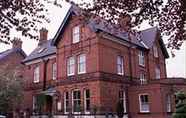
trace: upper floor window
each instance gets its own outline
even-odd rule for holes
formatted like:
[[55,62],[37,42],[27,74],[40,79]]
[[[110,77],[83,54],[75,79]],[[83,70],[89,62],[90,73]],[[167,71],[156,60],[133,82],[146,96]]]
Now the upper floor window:
[[148,94],[141,94],[143,95],[139,95],[139,100],[140,108],[140,112],[150,112],[149,98]]
[[140,73],[140,83],[142,84],[146,84],[147,80],[146,82],[145,74],[144,73]]
[[55,80],[57,75],[57,69],[56,62],[52,64],[52,79]]
[[122,75],[124,74],[124,70],[123,65],[124,65],[123,61],[123,57],[121,56],[117,56],[117,74]]
[[160,79],[160,68],[157,66],[155,69],[155,77],[156,79]]
[[80,109],[81,107],[81,92],[78,90],[76,90],[72,92],[72,103],[73,111],[74,113],[78,113],[82,110]]
[[167,112],[171,112],[171,95],[167,95],[166,102],[166,104]]
[[72,37],[73,41],[71,42],[75,43],[78,43],[80,40],[80,26],[75,26],[73,29],[72,33]]
[[67,75],[70,76],[75,74],[75,58],[74,57],[70,57],[69,59],[68,57],[67,64]]
[[139,51],[139,56],[138,54],[139,58],[139,65],[144,66],[145,66],[145,55],[143,51]]
[[38,65],[34,70],[34,83],[38,83],[39,82],[40,74],[40,69]]
[[125,91],[119,91],[119,100],[121,104],[122,104],[124,109],[124,113],[128,112],[127,111],[126,106],[126,95]]
[[84,91],[84,107],[85,113],[90,113],[90,91],[91,90],[87,89],[85,90]]
[[78,74],[86,73],[86,58],[85,54],[82,54],[78,56]]
[[156,45],[153,46],[153,51],[154,57],[158,57],[158,49]]

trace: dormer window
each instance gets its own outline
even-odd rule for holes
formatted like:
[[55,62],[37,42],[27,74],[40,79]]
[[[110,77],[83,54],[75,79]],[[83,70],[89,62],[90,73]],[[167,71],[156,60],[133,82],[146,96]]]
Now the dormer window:
[[72,35],[72,43],[74,44],[79,42],[80,40],[80,26],[76,26],[73,28]]
[[161,72],[160,74],[160,69],[158,65],[155,69],[155,77],[156,79],[160,79],[161,75],[160,76]]
[[144,66],[145,66],[145,55],[143,51],[139,51],[139,55],[138,53],[139,59],[139,65]]
[[157,59],[158,55],[158,49],[156,45],[154,45],[153,48],[154,57],[156,57]]

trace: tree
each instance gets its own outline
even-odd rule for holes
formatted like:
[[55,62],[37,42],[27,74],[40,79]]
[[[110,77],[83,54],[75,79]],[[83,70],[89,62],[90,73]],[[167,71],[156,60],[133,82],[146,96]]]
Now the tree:
[[118,118],[123,118],[124,114],[124,109],[123,105],[121,101],[120,100],[117,104],[117,106],[116,110]]
[[182,92],[178,92],[176,95],[176,110],[174,114],[173,113],[173,118],[186,118],[186,94]]
[[19,106],[21,102],[23,94],[23,85],[22,87],[23,80],[21,76],[20,75],[19,71],[16,71],[20,69],[16,68],[13,68],[7,65],[5,66],[1,66],[0,71],[0,114],[6,114],[10,112],[12,112],[17,109],[21,107]]
[[[85,0],[79,3],[75,0],[66,0],[68,2],[75,4],[75,3],[85,11],[85,17],[90,18],[98,16],[106,20],[111,23],[117,24],[120,19],[129,13],[132,17],[132,21],[130,25],[132,29],[133,28],[141,25],[143,21],[147,21],[151,25],[157,25],[159,28],[162,35],[169,36],[168,41],[167,47],[173,50],[175,49],[179,49],[183,42],[186,38],[186,27],[185,29],[186,21],[186,2],[183,0],[93,0],[92,2],[88,2]],[[0,37],[1,35],[0,41],[6,43],[10,41],[10,29],[14,28],[18,31],[21,31],[23,36],[27,36],[28,37],[37,39],[37,35],[34,35],[33,31],[38,31],[38,23],[42,23],[44,21],[48,21],[46,17],[45,11],[47,11],[47,7],[45,5],[43,1],[54,4],[57,6],[63,6],[58,3],[65,0],[43,0],[44,1],[38,0],[0,0]]]

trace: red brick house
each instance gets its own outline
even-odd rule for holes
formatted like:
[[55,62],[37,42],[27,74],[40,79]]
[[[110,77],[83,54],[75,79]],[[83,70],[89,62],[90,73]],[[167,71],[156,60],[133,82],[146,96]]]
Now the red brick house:
[[165,61],[169,56],[160,35],[159,31],[156,27],[141,31],[141,33],[137,36],[133,36],[126,32],[119,32],[115,33],[111,25],[109,29],[105,27],[102,22],[98,23],[94,20],[90,20],[87,24],[83,24],[79,18],[79,13],[76,8],[71,7],[63,21],[58,31],[52,40],[47,40],[47,29],[40,29],[40,38],[38,46],[27,58],[23,60],[24,64],[26,65],[25,74],[28,77],[25,89],[24,103],[25,109],[29,108],[31,110],[37,109],[37,97],[40,93],[47,95],[47,101],[44,107],[44,112],[51,112],[54,114],[58,114],[65,115],[70,113],[77,114],[95,114],[104,115],[110,113],[116,113],[116,109],[118,101],[121,101],[124,107],[125,117],[134,118],[168,118],[174,110],[174,93],[179,90],[186,90],[186,80],[180,78],[180,79],[167,78]]
[[20,72],[20,75],[22,75],[22,73],[23,65],[21,63],[23,59],[27,56],[23,50],[22,49],[22,41],[20,39],[16,38],[12,40],[12,48],[10,49],[8,49],[2,52],[0,52],[0,69],[6,68],[7,69],[15,70],[15,69]]

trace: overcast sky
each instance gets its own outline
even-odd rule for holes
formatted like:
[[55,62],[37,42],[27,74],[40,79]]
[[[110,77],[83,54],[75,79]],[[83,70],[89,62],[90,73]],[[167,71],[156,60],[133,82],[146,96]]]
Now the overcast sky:
[[[186,77],[186,42],[182,45],[181,50],[175,52],[176,56],[177,57],[172,58],[171,56],[171,54],[169,60],[168,58],[166,62],[167,68],[167,73],[168,77]],[[49,19],[50,17],[51,21],[49,24],[44,24],[40,26],[48,29],[49,31],[49,39],[53,38],[61,23],[64,17],[70,6],[69,4],[65,3],[62,5],[64,6],[63,8],[59,8],[52,6],[48,6],[49,10],[49,15],[50,13]],[[30,54],[33,49],[37,47],[37,44],[38,42],[34,40],[22,38],[23,40],[23,50],[28,54]],[[12,47],[10,45],[0,44],[0,52]],[[15,32],[11,35],[14,37],[21,37],[20,33]],[[144,24],[143,29],[147,28],[147,24]]]

